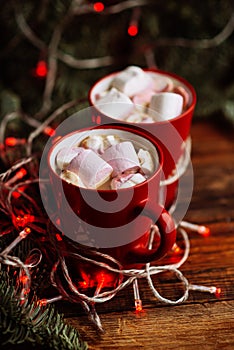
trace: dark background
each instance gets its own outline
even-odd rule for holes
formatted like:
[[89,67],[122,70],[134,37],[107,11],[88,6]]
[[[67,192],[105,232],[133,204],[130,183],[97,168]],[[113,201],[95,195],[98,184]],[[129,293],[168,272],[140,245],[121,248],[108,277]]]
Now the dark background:
[[[1,37],[0,42],[0,106],[1,116],[18,108],[32,115],[37,112],[41,104],[46,79],[35,76],[35,69],[40,59],[47,63],[50,41],[58,25],[63,25],[62,33],[58,46],[59,50],[72,56],[77,59],[81,59],[108,56],[112,57],[111,64],[105,67],[98,67],[90,69],[74,68],[66,64],[59,59],[55,85],[52,96],[53,102],[51,110],[72,99],[79,97],[87,97],[88,90],[97,79],[110,72],[121,69],[131,64],[147,67],[146,54],[150,52],[154,59],[149,64],[155,63],[158,68],[179,74],[188,80],[195,87],[198,97],[197,107],[195,113],[195,118],[209,117],[234,121],[234,95],[233,64],[234,60],[233,39],[234,16],[228,27],[229,35],[218,37],[218,41],[211,39],[221,33],[230,20],[233,13],[233,0],[177,1],[150,1],[143,6],[133,7],[120,11],[114,6],[127,1],[102,1],[106,9],[99,13],[92,11],[81,11],[78,4],[76,15],[65,17],[72,2],[67,0],[43,1],[25,0],[27,1],[1,1],[0,22]],[[32,31],[44,44],[41,48],[25,37],[18,23],[23,18]],[[127,32],[130,23],[133,18],[137,18],[138,34],[132,38]],[[87,6],[92,9],[93,1],[86,1]],[[177,38],[186,39],[181,41]]]

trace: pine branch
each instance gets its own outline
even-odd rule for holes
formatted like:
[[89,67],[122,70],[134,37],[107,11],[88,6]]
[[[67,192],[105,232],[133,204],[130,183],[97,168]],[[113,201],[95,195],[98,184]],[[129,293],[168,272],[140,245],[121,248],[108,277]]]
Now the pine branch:
[[67,349],[82,350],[87,350],[87,344],[82,341],[78,332],[73,328],[65,323],[64,324],[63,318],[51,305],[45,308],[43,308],[34,301],[20,305],[20,301],[18,299],[13,285],[9,285],[7,281],[7,274],[3,272],[0,272],[0,317],[1,315],[0,329],[1,349],[13,349],[13,345],[16,347],[23,344],[25,349],[26,345],[39,349],[46,347],[50,349],[67,350]]

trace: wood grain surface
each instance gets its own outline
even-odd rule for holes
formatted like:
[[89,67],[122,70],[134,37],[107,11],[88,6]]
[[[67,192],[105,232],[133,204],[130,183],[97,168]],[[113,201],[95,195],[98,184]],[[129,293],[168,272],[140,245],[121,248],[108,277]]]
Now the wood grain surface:
[[[157,301],[150,290],[145,280],[140,281],[140,291],[144,309],[142,313],[135,314],[132,286],[130,286],[119,293],[114,299],[101,305],[97,305],[97,310],[100,316],[105,332],[101,334],[97,332],[79,306],[62,304],[61,308],[65,315],[67,322],[79,330],[84,340],[88,341],[89,349],[122,349],[126,350],[145,349],[170,350],[174,349],[209,350],[234,350],[234,136],[233,129],[222,127],[214,122],[199,122],[193,123],[191,130],[192,140],[192,160],[194,176],[194,186],[192,199],[185,217],[186,220],[195,223],[207,225],[211,231],[211,235],[205,238],[195,232],[189,232],[191,248],[189,258],[181,268],[182,274],[193,284],[221,287],[221,294],[219,299],[213,294],[191,291],[187,302],[174,306],[168,306]],[[175,277],[167,273],[154,276],[154,283],[166,297],[174,299],[179,297],[182,288],[179,284],[175,289]]]

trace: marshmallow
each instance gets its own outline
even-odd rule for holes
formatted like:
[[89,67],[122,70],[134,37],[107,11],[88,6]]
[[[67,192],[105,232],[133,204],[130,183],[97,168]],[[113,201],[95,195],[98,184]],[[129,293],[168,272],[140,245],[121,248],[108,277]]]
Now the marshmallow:
[[136,185],[140,183],[141,183],[146,180],[146,177],[139,173],[136,173],[135,175],[134,173],[130,180]]
[[67,168],[69,171],[73,172],[79,176],[81,180],[87,188],[97,188],[109,180],[113,171],[112,167],[107,163],[93,151],[79,147],[78,148],[82,150],[75,158],[73,158],[71,162]]
[[81,142],[80,146],[85,148],[88,149],[92,149],[94,152],[99,153],[103,153],[104,149],[104,140],[102,136],[98,135],[93,135],[86,138]]
[[114,145],[110,147],[103,153],[102,157],[105,161],[109,163],[113,169],[113,176],[115,176],[119,174],[124,172],[129,169],[136,169],[140,166],[138,157],[137,156],[135,149],[132,143],[128,141],[127,141]]
[[68,182],[80,187],[85,187],[84,183],[81,180],[75,173],[67,170],[63,170],[61,174],[61,178]]
[[155,94],[155,91],[151,88],[146,88],[142,93],[136,94],[133,98],[133,100],[134,104],[138,105],[142,105],[145,106],[149,104],[153,95]]
[[134,123],[141,123],[142,121],[142,115],[139,113],[135,112],[135,113],[129,115],[126,119],[127,122]]
[[117,144],[121,142],[121,140],[119,136],[115,135],[106,135],[106,136],[104,140],[104,150],[105,150],[109,147]]
[[110,185],[111,187],[111,189],[116,189],[129,187],[134,186],[134,183],[130,181],[130,179],[132,176],[132,174],[122,174],[113,178]]
[[57,167],[61,170],[63,170],[69,165],[73,158],[75,158],[78,154],[80,152],[79,148],[75,147],[69,148],[71,147],[63,147],[58,153],[56,157],[56,163]]
[[165,76],[158,75],[157,78],[154,79],[154,88],[155,92],[169,92],[173,90],[174,85],[173,80]]
[[154,121],[154,119],[150,116],[144,113],[136,112],[134,113],[129,115],[126,119],[127,122],[134,123],[153,123]]
[[116,75],[113,79],[111,86],[119,90],[125,94],[130,97],[137,94],[141,92],[153,83],[153,81],[150,75],[144,72],[140,67],[134,66],[129,66],[124,70],[117,74]]
[[99,108],[101,112],[109,116],[117,119],[121,119],[127,115],[133,109],[134,105],[130,98],[123,93],[114,88],[110,89],[112,90],[107,91],[107,93],[96,101],[96,104]]
[[120,189],[125,188],[132,187],[146,180],[146,179],[142,174],[138,173],[134,174],[122,174],[112,179],[111,184],[111,189]]
[[153,173],[155,166],[154,168],[154,163],[151,155],[148,151],[141,149],[138,152],[138,157],[140,161],[140,165],[141,169],[142,170],[144,174],[149,175]]
[[187,91],[181,86],[176,86],[173,90],[174,93],[180,94],[183,98],[183,106],[184,110],[188,105],[189,101],[189,95]]
[[122,183],[120,183],[120,185],[115,189],[120,189],[127,188],[135,186],[135,183],[130,180],[127,181]]
[[101,154],[109,147],[116,144],[120,143],[121,141],[120,137],[117,135],[93,135],[84,139],[80,144],[80,146],[85,148],[87,149],[91,149],[95,152],[99,154]]
[[168,92],[162,92],[152,96],[149,108],[149,115],[153,117],[154,119],[159,121],[162,120],[169,120],[178,116],[182,113],[183,107],[183,97],[180,95],[176,93]]
[[142,92],[137,94],[133,96],[132,101],[133,99],[134,104],[139,105],[147,106],[150,102],[153,95],[158,92],[168,92],[173,90],[174,85],[172,79],[168,78],[168,77],[157,74],[155,79],[151,80],[153,81],[148,88],[144,89]]

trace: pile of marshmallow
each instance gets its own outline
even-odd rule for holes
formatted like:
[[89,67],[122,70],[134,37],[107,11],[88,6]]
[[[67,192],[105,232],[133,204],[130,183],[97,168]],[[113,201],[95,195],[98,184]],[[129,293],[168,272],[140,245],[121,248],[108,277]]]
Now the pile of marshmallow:
[[133,123],[150,123],[175,118],[188,108],[189,100],[189,95],[185,88],[177,83],[169,77],[163,74],[147,72],[136,66],[129,66],[124,70],[114,75],[107,90],[99,92],[95,96],[95,104],[103,114],[113,118]]
[[154,171],[157,166],[153,160],[150,152],[141,148],[136,150],[132,142],[122,139],[115,135],[93,135],[84,139],[79,145],[72,147],[64,147],[56,154],[56,165],[58,173],[64,180],[77,186],[86,188],[97,189],[106,184],[105,189],[120,189],[134,186],[146,180]]

